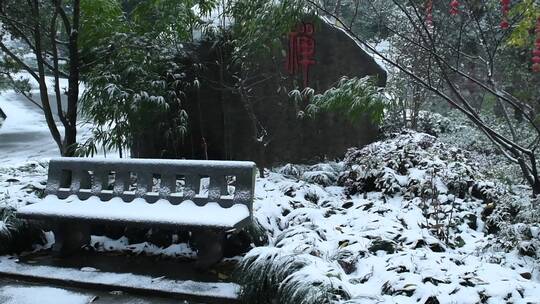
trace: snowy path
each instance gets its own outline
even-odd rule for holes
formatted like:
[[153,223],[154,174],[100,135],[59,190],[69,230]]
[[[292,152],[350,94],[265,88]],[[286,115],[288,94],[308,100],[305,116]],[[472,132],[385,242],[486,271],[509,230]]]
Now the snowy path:
[[48,130],[44,117],[39,108],[28,101],[22,96],[12,91],[5,91],[0,94],[0,106],[8,117],[0,129],[0,165],[6,165],[19,164],[29,160],[33,160],[58,156],[58,149]]
[[0,303],[7,304],[86,304],[90,303],[97,304],[200,304],[198,303],[181,301],[170,299],[151,297],[143,297],[117,292],[108,293],[104,292],[87,291],[78,289],[68,288],[69,289],[37,285],[31,283],[15,282],[17,283],[0,279]]
[[13,277],[17,278],[22,276],[33,281],[52,282],[65,282],[73,286],[90,287],[100,290],[104,290],[114,288],[113,290],[122,290],[130,292],[143,292],[147,294],[174,295],[178,298],[186,297],[209,298],[215,298],[220,300],[220,302],[229,301],[234,301],[237,297],[239,286],[233,283],[213,282],[200,282],[188,280],[174,280],[161,277],[156,277],[126,273],[122,273],[102,272],[92,268],[89,270],[85,268],[80,269],[55,267],[40,265],[31,265],[20,263],[16,260],[9,257],[0,257],[0,276]]

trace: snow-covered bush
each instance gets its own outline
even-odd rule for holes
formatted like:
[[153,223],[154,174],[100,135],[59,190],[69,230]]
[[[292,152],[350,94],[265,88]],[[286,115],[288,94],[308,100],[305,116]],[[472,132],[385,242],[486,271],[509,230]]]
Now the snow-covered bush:
[[17,253],[24,251],[31,250],[36,245],[45,243],[45,236],[39,226],[27,221],[18,219],[15,215],[16,211],[12,208],[0,208],[0,254]]
[[434,136],[438,136],[441,134],[451,132],[454,128],[453,122],[448,118],[438,113],[427,111],[419,111],[417,121],[417,131],[429,134]]
[[16,218],[16,208],[25,205],[30,201],[34,201],[41,197],[45,188],[47,169],[47,162],[29,162],[23,165],[15,167],[0,167],[0,254],[11,253],[17,253],[27,250],[31,250],[33,246],[44,242],[44,236],[40,227],[33,222],[24,221]]
[[327,186],[334,185],[337,181],[338,176],[341,171],[343,167],[343,163],[330,162],[326,163],[321,163],[309,166],[301,165],[287,164],[277,170],[277,172],[285,176],[293,178],[297,178],[306,182],[318,184],[322,186]]
[[470,186],[480,177],[476,174],[478,170],[473,162],[469,161],[467,152],[457,148],[447,146],[439,142],[435,137],[422,133],[418,133],[411,131],[405,131],[384,141],[376,142],[361,149],[350,149],[345,156],[345,171],[339,176],[339,184],[345,186],[349,194],[353,194],[374,191],[379,191],[389,195],[399,194],[408,197],[420,197],[428,182],[431,178],[439,194],[452,194],[464,199]]
[[318,184],[322,186],[329,186],[335,184],[337,180],[338,174],[331,166],[320,168],[314,166],[307,170],[302,174],[301,179],[307,182]]
[[491,246],[495,248],[507,251],[512,251],[517,250],[519,254],[539,258],[540,256],[540,197],[531,198],[521,193],[518,195],[507,195],[503,197],[497,205],[493,207],[492,213],[488,215],[486,222],[487,229],[497,233],[493,240]]
[[[487,138],[485,134],[476,127],[462,114],[455,111],[450,111],[445,115],[453,124],[451,131],[442,133],[438,136],[439,140],[447,144],[466,150],[470,152],[470,159],[478,163],[478,168],[480,172],[490,179],[495,179],[508,185],[525,184],[521,170],[517,164],[510,162],[492,142]],[[516,134],[518,134],[517,143],[525,147],[529,145],[528,141],[536,137],[535,131],[525,123],[513,122]],[[500,132],[509,138],[514,138],[508,131],[507,125],[503,118],[500,118],[491,113],[484,113],[485,120],[490,122],[490,127],[497,132]]]
[[299,178],[302,174],[303,170],[302,166],[291,164],[287,164],[282,167],[278,169],[278,173],[288,177]]
[[340,300],[348,300],[350,296],[343,281],[345,275],[339,266],[321,262],[319,258],[309,254],[290,254],[289,252],[276,247],[267,247],[265,248],[255,248],[244,257],[239,268],[238,277],[242,286],[241,297],[245,303],[256,304],[278,303],[283,304],[320,304],[333,303]]
[[[257,179],[254,215],[266,231],[269,239],[268,245],[252,249],[240,263],[239,282],[243,285],[242,294],[246,303],[353,303],[364,304],[389,303],[478,303],[487,298],[492,302],[534,302],[538,282],[523,277],[537,276],[531,257],[518,255],[519,252],[500,252],[493,245],[500,234],[485,235],[487,227],[483,215],[500,203],[495,194],[502,189],[498,183],[483,181],[480,174],[473,173],[474,182],[464,190],[464,199],[451,193],[445,179],[435,174],[446,171],[458,175],[460,166],[452,166],[433,149],[439,145],[433,137],[423,134],[416,135],[434,139],[428,154],[425,150],[415,152],[423,155],[422,161],[415,162],[416,166],[407,168],[407,175],[431,160],[439,165],[440,171],[428,172],[434,166],[428,166],[423,178],[417,178],[423,185],[416,195],[406,196],[408,186],[399,185],[399,191],[392,195],[387,195],[376,189],[367,192],[349,193],[348,188],[333,185],[325,186],[272,172],[265,178]],[[402,141],[413,140],[406,133],[377,144],[388,145],[402,135]],[[535,244],[523,238],[521,255]],[[483,201],[496,198],[495,204]],[[465,159],[463,163],[477,169]],[[346,172],[350,170],[349,165],[345,163]],[[513,292],[519,287],[522,292]],[[450,153],[447,145],[444,150]]]
[[[438,137],[439,135],[451,132],[455,129],[455,125],[452,120],[438,113],[427,111],[418,111],[416,118],[416,127],[413,127],[415,131],[424,133]],[[390,134],[407,129],[413,128],[410,115],[409,114],[405,123],[402,116],[398,116],[396,118],[395,113],[390,113],[386,115],[383,121],[381,128],[385,134]]]
[[[376,191],[388,196],[403,197],[421,208],[426,221],[423,225],[435,236],[447,244],[453,246],[460,246],[463,240],[451,236],[453,230],[465,222],[471,227],[477,227],[477,218],[464,207],[468,202],[479,201],[482,207],[479,215],[482,221],[486,221],[485,231],[489,233],[502,232],[501,225],[507,228],[515,223],[523,223],[525,219],[517,217],[519,209],[530,213],[532,209],[531,204],[518,208],[513,205],[517,198],[511,195],[508,189],[500,182],[486,180],[476,162],[470,158],[471,153],[443,143],[433,136],[411,131],[404,131],[383,141],[377,142],[360,149],[350,149],[345,158],[345,171],[339,176],[339,184],[345,187],[347,194],[351,195]],[[516,230],[505,230],[504,234],[508,235]],[[521,239],[520,234],[513,238]]]

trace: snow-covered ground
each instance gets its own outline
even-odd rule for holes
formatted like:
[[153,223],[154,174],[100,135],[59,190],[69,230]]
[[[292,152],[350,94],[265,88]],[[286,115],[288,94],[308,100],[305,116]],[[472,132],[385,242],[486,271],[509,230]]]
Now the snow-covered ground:
[[[0,107],[7,117],[0,127],[0,165],[14,165],[21,164],[30,160],[39,160],[59,156],[59,150],[51,135],[46,123],[44,115],[40,108],[30,102],[23,96],[11,90],[0,91]],[[15,77],[29,79],[32,88],[30,97],[39,103],[39,93],[37,82],[25,73],[20,73]],[[84,139],[89,136],[90,126],[86,124],[80,124],[78,132],[78,139]],[[52,94],[50,98],[53,115],[56,115],[56,105]],[[62,91],[67,87],[67,79],[60,79],[60,87]],[[59,122],[59,118],[55,116],[60,133],[63,134],[63,128]],[[46,80],[51,88],[54,81],[50,76]],[[81,94],[85,87],[81,84],[79,89]],[[65,111],[65,95],[63,101]]]
[[[310,299],[305,303],[318,303],[328,298],[337,302],[362,303],[540,303],[540,278],[538,259],[534,257],[534,249],[540,236],[538,222],[518,225],[526,237],[512,248],[501,249],[494,244],[509,241],[487,231],[489,212],[506,194],[498,190],[495,183],[484,180],[474,162],[470,161],[468,152],[438,142],[435,138],[425,134],[405,133],[358,150],[350,150],[345,159],[347,166],[336,164],[322,164],[310,167],[303,166],[287,166],[263,179],[258,179],[255,216],[269,234],[271,244],[251,250],[243,260],[243,274],[261,286],[277,284],[275,293],[282,303],[297,303],[303,299]],[[245,291],[253,297],[265,291],[252,286]],[[514,198],[524,206],[531,207],[525,196]],[[342,187],[326,182],[337,179],[341,180]]]
[[0,302],[6,304],[37,304],[36,300],[39,299],[39,304],[84,304],[91,303],[93,297],[57,288],[32,286],[33,287],[8,286],[0,288]]
[[[305,289],[324,290],[333,301],[352,303],[540,303],[540,276],[537,259],[518,254],[520,250],[499,251],[491,246],[495,239],[493,234],[487,234],[484,212],[491,202],[470,196],[457,197],[449,192],[450,181],[459,183],[462,177],[451,175],[455,172],[464,172],[464,177],[476,176],[476,168],[465,159],[465,153],[453,148],[430,143],[442,151],[435,155],[417,152],[415,146],[426,150],[426,137],[413,135],[410,149],[399,150],[399,140],[377,143],[357,156],[361,158],[380,153],[380,159],[372,159],[369,168],[362,168],[366,173],[354,187],[359,191],[351,193],[351,185],[337,186],[338,176],[344,176],[346,169],[343,163],[327,163],[314,166],[287,166],[273,171],[265,178],[257,178],[254,215],[269,237],[269,245],[252,249],[244,259],[244,266],[266,270],[253,280],[280,282],[278,296],[306,296]],[[5,92],[0,97],[0,105],[9,117],[0,130],[0,206],[19,207],[38,200],[39,193],[44,187],[47,171],[47,157],[57,156],[57,149],[49,134],[41,114],[13,92]],[[195,255],[186,244],[176,244],[167,248],[160,248],[149,243],[130,245],[125,237],[117,241],[100,237],[93,237],[93,245],[104,251],[114,250],[187,257]],[[450,219],[447,211],[439,224],[434,222],[433,206],[427,206],[415,191],[428,184],[430,167],[441,169],[445,176],[432,181],[440,195],[438,208],[452,208]],[[1,288],[0,293],[6,303],[24,303],[26,290],[15,288]],[[35,291],[60,297],[74,303],[86,300],[85,296],[54,289],[42,288]],[[393,149],[397,152],[397,160],[413,160],[402,168],[399,163],[384,169],[380,175],[368,176],[383,162],[393,162],[388,153]],[[531,238],[539,238],[539,230],[530,226]],[[491,190],[493,183],[483,182],[477,185]],[[273,268],[264,268],[267,262],[272,261]],[[285,268],[282,272],[274,274],[279,267]],[[294,288],[294,293],[287,293],[287,288]],[[443,229],[447,223],[451,224],[448,230]],[[448,236],[446,243],[440,234]]]
[[475,230],[463,222],[456,230],[463,241],[462,247],[453,248],[446,246],[422,225],[428,221],[419,206],[401,196],[386,198],[375,192],[348,197],[340,186],[323,187],[300,180],[293,180],[278,173],[273,173],[267,178],[257,180],[257,195],[255,214],[260,223],[267,229],[272,237],[270,246],[254,249],[247,255],[259,258],[262,264],[272,255],[274,263],[286,265],[289,258],[302,260],[306,266],[285,280],[307,285],[331,285],[333,289],[341,288],[347,293],[351,303],[425,303],[431,297],[436,297],[439,303],[527,303],[540,303],[540,286],[537,262],[528,257],[521,257],[514,253],[495,252],[483,249],[489,245],[489,240],[484,234],[481,220],[482,202],[465,203],[462,212],[455,217],[473,214],[479,220]]
[[[484,233],[484,224],[481,218],[484,203],[478,200],[460,201],[460,208],[456,208],[455,218],[465,219],[474,214],[476,225],[464,221],[452,229],[453,239],[461,239],[462,243],[457,246],[448,246],[434,235],[424,224],[429,221],[420,205],[400,195],[392,197],[376,192],[348,195],[343,187],[333,185],[325,186],[317,184],[313,180],[323,183],[334,180],[342,166],[338,164],[325,164],[315,167],[305,167],[299,177],[288,177],[278,172],[271,172],[267,178],[257,178],[255,209],[255,216],[271,238],[269,246],[256,248],[248,254],[248,258],[259,257],[265,262],[270,254],[277,268],[288,265],[283,262],[289,258],[302,261],[304,267],[290,274],[286,281],[296,281],[308,286],[331,285],[333,289],[342,289],[350,299],[348,303],[424,303],[434,296],[441,303],[540,303],[540,286],[537,264],[533,258],[520,256],[515,252],[499,252],[487,249],[490,239]],[[1,171],[0,192],[10,189],[10,195],[16,194],[17,199],[8,200],[11,204],[20,205],[36,199],[35,194],[26,192],[23,184],[44,182],[46,172],[37,163],[22,170]],[[101,237],[93,237],[95,247],[103,246],[102,250],[132,251],[173,256],[193,257],[193,251],[181,243],[168,248],[160,248],[151,244],[129,245],[126,238],[114,241]],[[21,182],[5,182],[10,173]],[[313,178],[325,174],[326,178]]]
[[24,97],[12,91],[5,91],[0,93],[0,105],[7,117],[0,129],[0,164],[4,165],[11,164],[19,164],[29,160],[35,160],[59,155],[57,146],[52,138],[45,122],[45,119],[39,108],[24,99]]

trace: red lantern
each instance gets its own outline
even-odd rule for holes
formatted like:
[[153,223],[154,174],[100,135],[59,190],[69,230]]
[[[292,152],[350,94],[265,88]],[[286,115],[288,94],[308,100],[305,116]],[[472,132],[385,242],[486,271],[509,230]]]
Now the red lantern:
[[432,26],[433,24],[433,17],[432,12],[433,8],[433,4],[432,0],[427,0],[425,6],[426,19],[426,23],[428,26]]
[[450,14],[455,16],[455,15],[459,14],[459,4],[458,0],[452,0],[450,4],[451,8],[450,10]]
[[532,62],[536,64],[540,64],[540,56],[535,56],[532,58]]
[[500,26],[503,30],[508,29],[510,25],[509,24],[507,20],[507,16],[510,10],[510,0],[501,0],[501,9],[503,17],[503,19],[500,24]]

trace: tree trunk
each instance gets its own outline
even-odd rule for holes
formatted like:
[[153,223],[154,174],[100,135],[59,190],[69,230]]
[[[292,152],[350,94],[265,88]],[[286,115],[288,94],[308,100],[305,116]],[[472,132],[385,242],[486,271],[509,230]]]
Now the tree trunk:
[[536,178],[532,186],[533,190],[533,196],[535,196],[535,197],[539,195],[540,195],[540,179]]
[[264,138],[258,138],[259,133],[259,129],[257,123],[257,118],[255,112],[251,103],[248,99],[243,90],[243,88],[239,88],[239,93],[241,101],[248,115],[250,122],[253,134],[252,135],[254,146],[257,152],[257,158],[256,162],[259,169],[260,177],[264,179],[264,169],[266,166],[265,147],[264,142]]
[[75,0],[73,3],[73,20],[72,27],[69,39],[69,58],[70,62],[69,67],[68,90],[67,124],[65,127],[64,147],[63,156],[74,156],[75,154],[77,139],[76,140],[77,132],[77,128],[76,124],[77,120],[77,109],[79,96],[80,64],[78,49],[79,20],[80,14],[80,0]]
[[[45,79],[45,72],[41,35],[42,35],[39,23],[36,23],[33,30],[35,45],[35,52],[38,71],[38,80],[40,95],[40,99],[42,104],[43,110],[47,124],[52,136],[62,154],[63,146],[61,136],[54,120],[48,95],[47,85]],[[38,1],[36,0],[33,2],[32,13],[34,20],[40,20],[40,9]]]

